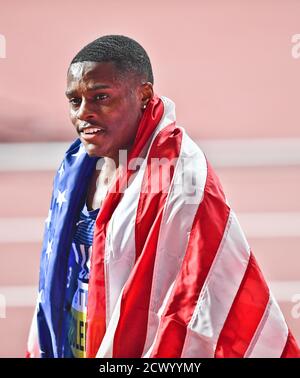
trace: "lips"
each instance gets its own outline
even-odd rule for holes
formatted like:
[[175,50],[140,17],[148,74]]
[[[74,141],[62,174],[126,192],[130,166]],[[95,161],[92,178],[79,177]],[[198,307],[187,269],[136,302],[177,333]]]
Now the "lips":
[[81,133],[86,134],[96,134],[100,132],[103,132],[103,129],[101,128],[96,127],[92,127],[90,128],[86,128],[81,131]]
[[97,137],[102,135],[105,131],[102,127],[90,124],[86,122],[84,123],[83,123],[79,126],[79,130],[80,136],[87,141],[92,140]]
[[81,126],[79,129],[80,134],[81,138],[85,140],[85,141],[89,141],[93,142],[94,138],[95,140],[95,141],[104,134],[105,130],[102,128],[98,126],[92,126],[93,125],[89,126],[83,127]]

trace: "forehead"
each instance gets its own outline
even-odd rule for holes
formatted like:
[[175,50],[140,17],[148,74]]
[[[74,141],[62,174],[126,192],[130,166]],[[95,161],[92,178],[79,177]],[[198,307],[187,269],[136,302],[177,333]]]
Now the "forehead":
[[87,86],[91,86],[95,84],[100,84],[112,86],[118,86],[122,85],[123,79],[122,81],[120,73],[112,62],[78,62],[70,65],[67,76],[67,87]]

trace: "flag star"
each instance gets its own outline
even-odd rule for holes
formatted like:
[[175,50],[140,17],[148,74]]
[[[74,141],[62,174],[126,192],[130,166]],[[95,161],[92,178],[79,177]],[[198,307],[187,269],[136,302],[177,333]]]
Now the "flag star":
[[60,177],[61,179],[61,177],[64,173],[64,162],[62,162],[62,163],[59,170],[58,169],[58,173]]
[[46,252],[46,254],[48,257],[49,260],[50,255],[52,252],[52,248],[53,240],[49,241],[48,242]]
[[67,283],[66,287],[69,288],[70,286],[72,274],[72,267],[69,267],[69,273],[67,279]]
[[83,144],[80,144],[79,151],[78,149],[77,153],[71,155],[75,157],[76,157],[76,161],[84,152],[85,154],[85,148]]
[[43,300],[42,296],[43,298],[43,291],[45,290],[41,289],[38,293],[37,304],[42,303]]
[[66,200],[65,195],[67,190],[66,190],[62,192],[59,189],[58,191],[58,195],[56,199],[56,202],[59,206],[60,209],[62,205],[65,201],[66,202],[68,201]]
[[50,209],[48,213],[48,216],[46,220],[45,219],[45,223],[47,224],[47,228],[48,230],[51,222],[52,210]]

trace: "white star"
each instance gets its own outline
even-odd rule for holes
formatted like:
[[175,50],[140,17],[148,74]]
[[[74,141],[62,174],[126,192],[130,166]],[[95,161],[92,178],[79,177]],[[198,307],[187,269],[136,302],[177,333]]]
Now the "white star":
[[67,283],[66,287],[69,288],[71,280],[72,274],[72,267],[69,267],[69,273],[67,279]]
[[37,304],[42,303],[43,289],[38,292]]
[[80,144],[80,147],[78,151],[77,152],[77,153],[71,155],[75,157],[76,157],[76,161],[84,152],[85,154],[85,148],[83,144]]
[[49,241],[48,242],[47,247],[46,254],[48,257],[49,260],[50,255],[52,252],[52,248],[53,240]]
[[48,230],[51,222],[52,210],[50,209],[48,213],[48,216],[46,220],[45,219],[45,223],[47,224],[47,228]]
[[62,192],[59,189],[58,191],[58,195],[56,199],[56,202],[59,206],[60,209],[62,205],[65,201],[66,202],[68,201],[66,200],[65,195],[67,190],[66,190]]
[[62,174],[63,176],[64,170],[64,162],[62,162],[60,169],[59,168],[58,172],[61,179]]

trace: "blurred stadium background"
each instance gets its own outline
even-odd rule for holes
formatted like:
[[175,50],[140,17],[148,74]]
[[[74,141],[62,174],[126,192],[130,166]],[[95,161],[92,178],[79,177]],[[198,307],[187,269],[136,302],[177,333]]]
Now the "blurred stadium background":
[[229,201],[237,214],[250,244],[296,338],[300,342],[300,130],[299,124],[300,78],[300,60],[292,57],[292,36],[300,32],[299,14],[300,2],[296,0],[202,0],[126,1],[78,0],[46,1],[30,0],[23,2],[16,0],[0,0],[0,34],[6,42],[6,58],[0,58],[0,291],[1,298],[0,329],[0,357],[22,357],[25,353],[27,335],[37,292],[39,259],[44,223],[47,216],[53,176],[67,144],[75,138],[68,116],[68,105],[64,96],[66,71],[73,56],[83,45],[103,34],[125,34],[139,41],[147,50],[153,63],[156,92],[174,100],[177,106],[178,121],[201,146],[218,172]]

